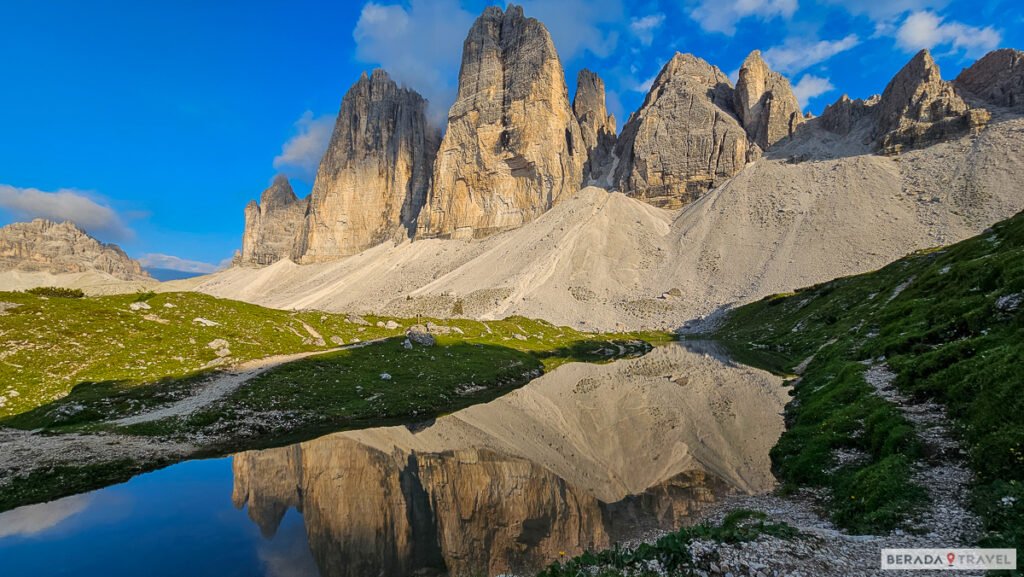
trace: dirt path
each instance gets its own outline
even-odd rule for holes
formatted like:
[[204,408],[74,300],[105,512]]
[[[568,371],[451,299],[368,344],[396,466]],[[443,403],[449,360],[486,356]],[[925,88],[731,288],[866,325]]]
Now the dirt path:
[[265,372],[282,365],[314,356],[350,349],[360,348],[384,340],[377,339],[325,350],[282,355],[276,355],[244,362],[204,382],[197,393],[170,405],[162,408],[109,422],[116,425],[130,425],[190,414],[230,394],[249,381]]

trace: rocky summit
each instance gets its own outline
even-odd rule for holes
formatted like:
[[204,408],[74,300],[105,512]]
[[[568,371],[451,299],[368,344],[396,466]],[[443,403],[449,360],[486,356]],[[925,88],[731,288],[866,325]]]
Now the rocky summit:
[[457,97],[450,109],[444,136],[425,119],[426,101],[411,89],[400,87],[382,70],[364,74],[344,97],[329,146],[321,162],[310,198],[299,201],[283,178],[246,208],[246,228],[239,262],[263,266],[287,258],[299,263],[334,261],[391,241],[433,238],[478,239],[526,225],[589,185],[624,194],[659,208],[681,209],[722,185],[760,158],[800,160],[874,154],[895,155],[979,132],[997,114],[1024,106],[1024,53],[1010,49],[993,51],[947,83],[927,50],[919,52],[889,82],[883,94],[856,100],[843,95],[817,118],[804,115],[788,79],[768,66],[758,49],[751,52],[740,67],[735,88],[719,68],[693,55],[677,53],[661,70],[642,103],[617,135],[616,117],[608,113],[604,82],[596,72],[584,68],[578,74],[575,94],[570,104],[563,67],[546,27],[511,4],[506,10],[489,6],[473,24],[464,42]]
[[590,185],[608,185],[606,177],[610,174],[614,160],[613,150],[616,139],[617,126],[615,116],[607,113],[604,81],[597,74],[587,69],[583,69],[578,73],[576,93],[573,102],[573,109],[580,126],[587,153],[587,161],[584,170],[584,182]]
[[143,272],[140,264],[126,255],[117,245],[101,243],[71,222],[59,223],[43,219],[36,219],[30,222],[14,223],[0,228],[0,271],[48,272],[53,274],[99,272],[124,280],[150,280],[149,275]]
[[415,91],[398,87],[385,71],[377,69],[369,75],[364,74],[343,99],[331,140],[317,173],[298,249],[298,256],[304,262],[323,261],[354,254],[395,236],[411,236],[415,231],[417,218],[429,188],[432,167],[441,134],[426,121],[426,100]]
[[989,53],[961,72],[953,83],[957,89],[962,90],[989,104],[1011,108],[1024,108],[1024,52],[1014,49],[1000,49]]
[[747,132],[751,142],[763,150],[785,138],[791,136],[804,119],[798,102],[792,91],[789,81],[782,75],[771,70],[762,58],[759,50],[754,50],[745,60],[740,70],[735,91],[734,103],[737,114]]
[[308,199],[298,199],[285,175],[277,175],[270,186],[261,195],[259,203],[252,201],[245,208],[245,226],[241,251],[237,260],[243,264],[268,265],[284,258],[297,258],[297,247],[308,205]]
[[907,64],[902,68],[886,87],[878,103],[876,128],[874,134],[880,148],[886,152],[897,152],[906,147],[916,147],[966,132],[970,129],[984,125],[989,120],[989,112],[970,108],[955,91],[952,85],[942,80],[939,68],[927,50],[922,50]]
[[471,238],[484,236],[523,225],[547,211],[562,195],[579,190],[587,155],[586,144],[569,101],[563,69],[549,32],[538,20],[525,17],[521,7],[510,5],[507,10],[489,6],[473,25],[464,44],[457,99],[449,113],[447,129],[435,162],[433,188],[418,222],[418,235],[425,237]]
[[733,111],[733,87],[721,70],[694,56],[677,53],[658,75],[641,108],[629,118],[615,147],[615,153],[619,161],[614,174],[614,183],[618,190],[663,208],[677,208],[691,202],[710,189],[738,172],[746,163],[748,148],[747,135]]

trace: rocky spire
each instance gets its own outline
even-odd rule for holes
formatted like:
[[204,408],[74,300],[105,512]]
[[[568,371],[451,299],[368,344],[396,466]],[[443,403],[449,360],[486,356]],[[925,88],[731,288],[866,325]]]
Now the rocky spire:
[[927,50],[922,50],[896,74],[885,89],[877,106],[876,127],[872,136],[884,152],[897,153],[903,148],[922,145],[963,133],[988,121],[988,113],[983,110],[969,110],[967,105],[955,92],[952,85],[942,80],[939,68]]
[[990,52],[960,73],[954,82],[957,89],[965,91],[990,104],[1004,107],[1024,108],[1024,52],[1013,49],[1001,49]]
[[740,69],[734,97],[735,110],[751,141],[763,150],[782,139],[792,135],[798,125],[804,121],[799,104],[793,93],[788,80],[778,73],[771,70],[762,58],[759,50],[753,50],[745,60]]
[[55,274],[88,272],[93,271],[102,272],[123,280],[152,280],[147,273],[143,272],[140,263],[128,257],[119,246],[98,241],[70,221],[59,223],[43,219],[36,219],[30,222],[16,222],[0,228],[0,270],[43,271]]
[[252,201],[245,207],[245,225],[241,251],[238,257],[238,263],[252,265],[268,265],[285,258],[297,259],[298,237],[301,231],[308,203],[307,199],[298,199],[285,175],[277,175],[270,186],[261,194],[259,203]]
[[440,138],[439,132],[426,119],[426,100],[413,90],[398,87],[385,71],[377,69],[369,75],[364,73],[343,99],[329,146],[321,162],[310,198],[309,209],[300,238],[298,252],[303,262],[324,261],[356,253],[396,236],[409,236],[415,231],[416,220],[430,187],[431,171]]
[[583,183],[594,183],[599,184],[606,179],[613,159],[612,153],[616,138],[616,124],[615,117],[607,113],[604,82],[597,74],[587,69],[582,69],[578,74],[576,91],[573,103],[573,111],[580,125],[583,141],[585,143],[588,159],[584,169]]
[[747,134],[733,113],[733,89],[727,78],[719,69],[696,57],[677,53],[658,75],[641,108],[631,116],[617,142],[614,153],[620,159],[613,178],[617,189],[657,206],[677,208],[691,202],[718,183],[739,171],[747,160]]
[[580,128],[569,104],[563,69],[547,29],[538,21],[524,16],[522,8],[511,4],[506,11],[491,5],[474,23],[464,43],[457,100],[450,109],[447,128],[434,168],[433,189],[419,220],[419,235],[458,238],[478,237],[520,226],[548,210],[562,195],[574,192],[580,187],[586,151]]

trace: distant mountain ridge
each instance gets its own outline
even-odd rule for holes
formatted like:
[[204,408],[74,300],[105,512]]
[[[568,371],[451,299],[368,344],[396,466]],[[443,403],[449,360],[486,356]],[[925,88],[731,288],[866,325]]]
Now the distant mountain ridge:
[[55,274],[100,272],[121,280],[132,281],[152,280],[137,261],[129,257],[119,246],[100,242],[70,221],[59,223],[43,219],[36,219],[30,222],[17,222],[0,228],[0,271],[44,272]]
[[[252,202],[246,209],[246,229],[239,264],[264,266],[285,258],[301,263],[337,260],[385,242],[414,238],[480,238],[526,225],[586,185],[596,185],[671,210],[686,206],[800,135],[820,139],[819,157],[840,157],[855,149],[860,154],[897,154],[983,130],[992,117],[991,110],[1020,109],[1024,103],[1024,52],[1008,49],[993,51],[947,83],[927,50],[916,54],[878,97],[853,100],[844,95],[818,118],[803,114],[787,79],[769,68],[756,49],[744,60],[736,86],[716,67],[695,56],[677,53],[663,68],[642,104],[616,136],[614,119],[607,115],[603,80],[589,69],[580,73],[575,98],[569,100],[562,66],[546,27],[512,4],[505,9],[489,6],[471,27],[464,44],[458,98],[450,110],[444,139],[425,121],[425,100],[411,89],[399,88],[382,69],[361,77],[344,98],[334,132],[309,198]],[[267,192],[290,185],[281,176]]]

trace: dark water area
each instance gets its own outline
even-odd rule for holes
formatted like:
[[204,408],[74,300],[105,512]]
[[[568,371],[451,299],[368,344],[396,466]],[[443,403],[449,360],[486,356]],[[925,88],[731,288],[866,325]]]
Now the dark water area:
[[[775,377],[674,345],[642,357],[603,365],[567,365],[504,397],[417,426],[380,428],[334,434],[286,447],[241,453],[227,458],[184,462],[107,488],[0,514],[0,577],[181,575],[295,577],[530,574],[558,559],[627,542],[691,522],[702,509],[731,493],[764,491],[772,487],[767,452],[782,428],[778,412],[785,397]],[[733,400],[746,390],[749,400]]]

